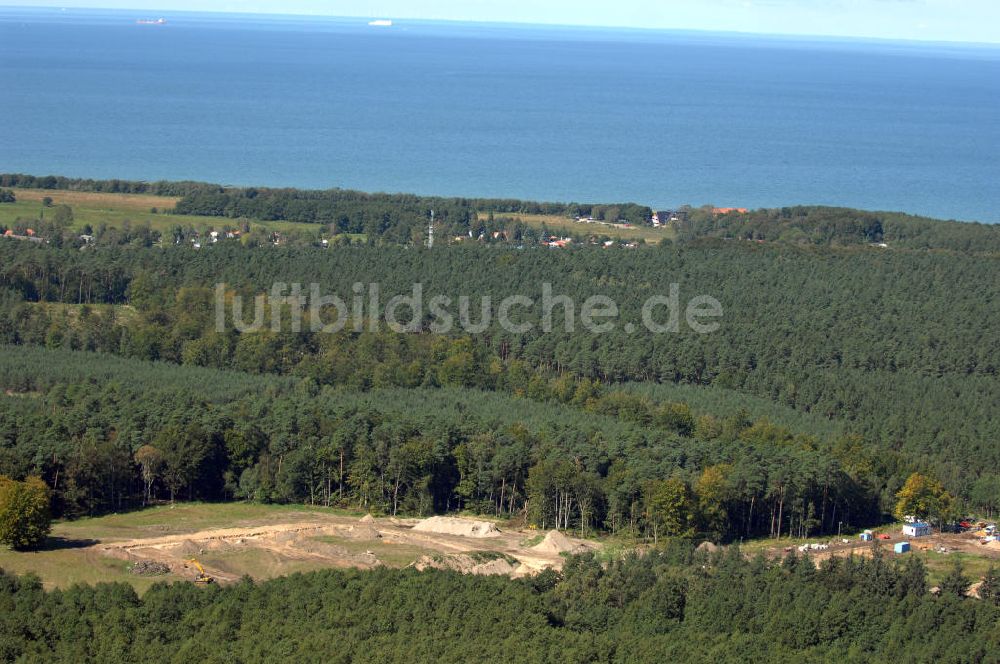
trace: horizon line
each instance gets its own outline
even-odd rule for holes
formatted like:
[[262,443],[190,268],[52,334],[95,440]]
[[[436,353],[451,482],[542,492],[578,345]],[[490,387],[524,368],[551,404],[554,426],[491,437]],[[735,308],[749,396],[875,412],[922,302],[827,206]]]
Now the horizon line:
[[109,7],[64,7],[58,4],[36,5],[9,4],[0,2],[0,10],[8,9],[29,10],[42,12],[49,11],[58,13],[70,11],[89,12],[103,11],[120,13],[137,12],[185,15],[202,15],[313,19],[348,20],[367,21],[380,19],[431,24],[446,24],[503,27],[623,31],[647,33],[674,33],[742,37],[754,37],[820,41],[864,42],[888,44],[935,45],[976,48],[1000,48],[1000,41],[963,41],[940,39],[930,39],[788,32],[764,32],[725,30],[715,30],[708,28],[687,28],[653,27],[628,25],[573,23],[425,18],[410,16],[368,15],[343,15],[319,13],[290,13],[278,11],[262,11],[178,9],[152,9]]

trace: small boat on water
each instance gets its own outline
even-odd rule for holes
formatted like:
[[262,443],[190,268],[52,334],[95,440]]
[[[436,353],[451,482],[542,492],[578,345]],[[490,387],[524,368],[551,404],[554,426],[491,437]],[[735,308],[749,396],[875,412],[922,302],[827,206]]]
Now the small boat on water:
[[139,19],[135,22],[140,25],[164,25],[168,22],[163,18],[159,18],[157,19]]
[[383,19],[376,19],[378,20],[373,20],[368,23],[369,26],[376,27],[390,27],[394,24],[391,20]]

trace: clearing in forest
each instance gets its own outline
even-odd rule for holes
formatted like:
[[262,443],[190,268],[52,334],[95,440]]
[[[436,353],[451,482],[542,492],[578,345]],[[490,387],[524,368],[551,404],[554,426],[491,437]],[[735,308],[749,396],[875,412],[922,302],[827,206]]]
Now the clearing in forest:
[[371,569],[378,566],[452,569],[475,574],[531,575],[547,568],[562,568],[563,553],[597,549],[597,543],[553,534],[562,547],[527,546],[526,531],[501,527],[490,521],[447,517],[424,519],[379,518],[324,508],[223,504],[162,506],[136,512],[55,524],[49,547],[37,552],[0,551],[0,568],[19,573],[34,572],[40,576],[47,587],[65,587],[77,582],[126,581],[141,591],[158,580],[194,580],[199,573],[193,559],[202,565],[209,576],[221,583],[233,582],[245,575],[261,579],[297,572],[331,568]]

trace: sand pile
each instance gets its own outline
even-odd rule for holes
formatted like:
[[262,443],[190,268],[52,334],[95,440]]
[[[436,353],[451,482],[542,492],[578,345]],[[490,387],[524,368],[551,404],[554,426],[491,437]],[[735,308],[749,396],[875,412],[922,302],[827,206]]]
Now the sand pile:
[[495,560],[478,564],[468,572],[475,575],[503,575],[508,576],[515,573],[519,568],[520,564],[513,564],[504,558],[499,558]]
[[579,553],[586,550],[586,546],[574,542],[569,538],[557,530],[552,530],[547,533],[543,541],[530,548],[534,551],[541,553],[557,555],[563,553]]
[[189,539],[185,539],[176,547],[175,551],[178,555],[187,556],[188,557],[204,553],[204,546]]
[[350,526],[341,532],[342,536],[348,539],[366,541],[381,539],[381,533],[375,527],[368,523],[358,523],[360,524]]
[[337,534],[345,538],[355,540],[368,541],[380,539],[382,536],[375,526],[376,521],[370,513],[363,517],[355,524],[344,528],[342,527],[337,529]]
[[464,574],[479,575],[501,575],[508,576],[513,574],[520,568],[520,564],[502,555],[490,560],[484,560],[482,555],[476,556],[465,554],[439,555],[423,556],[414,563],[414,567],[419,571],[424,571],[429,569],[450,570]]
[[435,516],[421,521],[413,527],[413,531],[429,532],[441,534],[480,538],[494,537],[499,536],[500,532],[492,522],[452,517]]

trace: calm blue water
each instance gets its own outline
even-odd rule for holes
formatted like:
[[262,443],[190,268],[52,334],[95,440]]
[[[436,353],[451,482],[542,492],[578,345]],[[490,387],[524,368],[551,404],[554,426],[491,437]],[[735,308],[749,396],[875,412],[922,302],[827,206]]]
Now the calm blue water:
[[1000,49],[790,40],[686,34],[404,23],[389,29],[369,28],[365,21],[277,20],[169,14],[166,27],[135,25],[136,14],[0,9],[0,171],[137,179],[193,179],[235,184],[262,184],[558,200],[635,201],[660,207],[685,203],[751,207],[811,203],[900,210],[948,218],[1000,222]]

